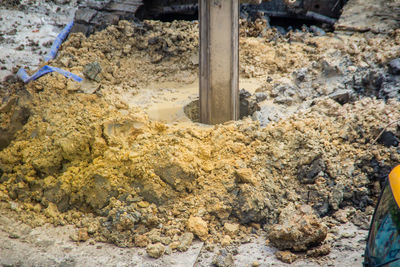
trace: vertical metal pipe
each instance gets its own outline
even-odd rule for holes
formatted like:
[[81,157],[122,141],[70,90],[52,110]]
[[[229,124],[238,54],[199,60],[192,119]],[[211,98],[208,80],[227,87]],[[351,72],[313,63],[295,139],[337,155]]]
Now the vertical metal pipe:
[[239,0],[199,0],[200,36],[200,86],[199,90],[200,98],[200,122],[208,124],[216,124],[239,118],[239,92],[238,88],[239,80],[238,75],[239,63]]

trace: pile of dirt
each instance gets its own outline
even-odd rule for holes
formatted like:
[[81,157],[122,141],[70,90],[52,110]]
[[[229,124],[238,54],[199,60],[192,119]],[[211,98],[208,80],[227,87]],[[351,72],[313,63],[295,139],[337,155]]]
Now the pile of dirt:
[[[33,114],[12,144],[0,152],[1,188],[3,198],[21,202],[19,208],[33,211],[20,214],[32,223],[39,225],[48,220],[57,224],[74,223],[86,229],[89,234],[98,240],[113,242],[120,246],[145,245],[162,241],[164,245],[179,246],[179,237],[188,230],[210,242],[221,242],[227,234],[236,239],[245,238],[251,227],[245,226],[254,223],[270,225],[277,222],[281,209],[292,203],[312,205],[320,215],[330,214],[346,204],[363,208],[373,203],[368,188],[375,183],[368,178],[368,167],[362,164],[375,158],[392,166],[400,162],[395,146],[390,148],[370,142],[378,135],[381,128],[390,121],[400,119],[399,103],[387,105],[380,101],[367,99],[343,107],[331,100],[318,103],[308,112],[260,129],[256,122],[243,121],[207,128],[193,126],[185,128],[148,121],[139,110],[118,109],[109,105],[99,96],[68,92],[56,85],[65,79],[56,74],[44,78],[51,86],[34,95],[32,101]],[[233,235],[223,227],[228,221],[242,224]],[[192,227],[188,222],[193,215],[200,221]],[[28,86],[28,90],[34,89],[35,82]],[[79,213],[92,214],[82,217]]]
[[[118,94],[122,92],[137,93],[153,82],[171,81],[192,82],[197,73],[197,22],[145,22],[142,27],[134,27],[125,21],[87,38],[80,34],[73,34],[63,45],[58,57],[51,64],[86,76],[86,81],[81,85],[54,72],[28,84],[8,85],[15,98],[23,99],[22,92],[28,92],[30,97],[23,105],[30,109],[29,116],[9,145],[0,151],[0,200],[7,202],[10,208],[18,212],[21,219],[32,225],[73,223],[82,229],[72,238],[77,241],[94,240],[111,242],[117,245],[147,247],[148,254],[155,257],[174,250],[187,250],[194,236],[206,242],[227,245],[248,241],[248,234],[261,228],[271,231],[271,241],[279,247],[286,240],[308,242],[281,249],[309,249],[324,242],[326,230],[321,218],[332,214],[349,205],[363,211],[376,200],[380,179],[374,175],[377,171],[400,163],[397,146],[386,146],[374,141],[388,124],[400,120],[400,103],[394,99],[386,101],[366,97],[349,103],[340,103],[326,96],[319,81],[327,84],[348,79],[341,71],[349,68],[350,61],[356,69],[360,61],[382,62],[394,56],[394,45],[382,48],[378,58],[377,47],[394,42],[400,33],[395,31],[391,36],[375,36],[368,40],[358,36],[334,42],[338,37],[313,37],[308,32],[277,39],[245,37],[241,39],[241,68],[243,76],[254,77],[261,75],[267,78],[258,90],[275,100],[280,95],[292,97],[292,101],[277,104],[287,105],[311,99],[308,108],[285,119],[261,127],[259,122],[248,119],[207,127],[196,124],[166,124],[150,120],[141,108],[128,106]],[[299,207],[308,204],[315,214],[299,215],[312,229],[306,233],[301,229],[288,230],[289,236],[279,236],[271,226],[283,220],[288,207]],[[1,123],[6,125],[18,106],[0,112]],[[295,93],[275,91],[282,86],[283,79],[296,89]],[[395,123],[385,129],[399,136]],[[335,61],[342,52],[345,63]],[[300,68],[308,68],[301,76]],[[298,38],[296,43],[289,38]]]

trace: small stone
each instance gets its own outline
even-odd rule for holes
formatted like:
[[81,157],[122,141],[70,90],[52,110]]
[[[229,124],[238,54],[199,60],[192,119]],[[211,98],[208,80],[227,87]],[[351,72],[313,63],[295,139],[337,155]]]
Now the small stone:
[[263,92],[257,92],[256,94],[255,92],[256,100],[257,104],[259,102],[261,102],[267,99],[268,96],[267,93]]
[[134,242],[135,246],[140,247],[146,247],[148,245],[149,241],[148,237],[145,235],[136,235],[134,239]]
[[16,239],[21,238],[19,237],[21,236],[16,233],[10,233],[8,237],[12,239]]
[[63,58],[59,59],[60,63],[64,66],[63,67],[69,68],[71,63],[71,58],[69,57],[61,57]]
[[164,254],[165,253],[167,255],[173,254],[172,253],[172,248],[170,246],[166,246]]
[[396,59],[391,60],[388,65],[389,69],[389,73],[393,74],[394,75],[399,75],[400,73],[400,58],[396,58]]
[[165,252],[165,248],[161,243],[157,243],[155,244],[151,244],[146,247],[146,251],[149,256],[153,258],[157,258],[161,257],[164,253]]
[[131,52],[132,46],[129,44],[128,44],[124,46],[123,49],[123,53],[127,54]]
[[98,81],[98,74],[103,70],[98,62],[93,62],[85,65],[83,69],[83,73],[85,77],[91,80],[95,80]]
[[141,208],[146,208],[150,206],[150,203],[146,201],[141,201],[136,204]]
[[161,237],[160,240],[163,245],[168,245],[172,242],[171,238],[167,236],[168,237]]
[[253,173],[252,169],[248,168],[242,168],[235,171],[237,172],[235,173],[239,183],[246,183],[251,184],[255,186],[259,183]]
[[392,146],[397,147],[399,143],[399,140],[393,132],[389,131],[384,131],[380,137],[377,141],[378,141],[378,143],[382,144],[386,147],[390,147]]
[[56,205],[50,202],[48,205],[48,206],[44,211],[44,215],[45,213],[46,217],[51,218],[57,218],[59,214],[59,213],[58,209]]
[[219,254],[215,256],[212,262],[214,266],[219,267],[232,267],[234,263],[233,255],[230,253],[229,253],[224,249],[222,249],[219,253]]
[[88,240],[89,238],[89,236],[86,228],[82,228],[80,229],[79,229],[74,233],[70,235],[70,239],[75,242],[83,242]]
[[232,237],[236,236],[238,234],[239,228],[239,224],[235,223],[228,223],[228,222],[224,224],[224,227],[225,233]]
[[93,234],[97,232],[99,228],[99,224],[98,221],[93,221],[95,222],[90,222],[87,227],[88,230],[87,230],[89,234]]
[[179,246],[177,248],[178,250],[184,252],[182,251],[187,251],[192,243],[194,236],[191,232],[187,232],[182,235],[179,240]]
[[329,254],[331,250],[331,248],[329,244],[323,244],[325,245],[321,245],[321,246],[311,250],[307,251],[307,256],[312,257],[316,257],[325,256]]
[[320,244],[326,239],[328,228],[314,213],[303,212],[311,209],[305,206],[296,208],[293,204],[292,204],[289,205],[283,209],[279,217],[279,222],[271,227],[268,237],[272,245],[282,250],[305,251],[310,248]]
[[187,224],[187,226],[188,230],[194,234],[203,241],[204,241],[207,239],[208,235],[208,228],[207,224],[203,219],[199,217],[191,216],[188,221]]
[[70,79],[67,82],[67,88],[66,86],[67,91],[71,92],[75,92],[81,89],[81,84],[78,82],[74,81]]
[[320,172],[323,172],[325,169],[325,165],[324,161],[320,158],[315,158],[309,165],[305,165],[301,166],[298,172],[298,178],[301,184],[313,184],[317,178]]
[[311,27],[310,25],[310,30],[314,35],[315,36],[322,36],[326,35],[326,32],[322,29],[314,25],[312,25]]
[[342,105],[347,103],[350,102],[352,95],[353,91],[351,90],[339,90],[329,95],[329,97],[337,102]]
[[275,253],[276,258],[285,263],[291,264],[292,263],[297,259],[297,256],[293,253],[289,251],[279,251]]
[[229,246],[231,244],[232,240],[230,236],[229,235],[225,235],[220,242],[222,247]]
[[160,231],[158,229],[154,229],[149,233],[148,237],[152,243],[156,243],[161,242],[161,238]]
[[174,250],[178,248],[180,246],[180,242],[179,241],[175,241],[171,243],[170,242],[169,247],[173,250]]
[[254,267],[259,267],[260,265],[260,263],[256,261],[254,261],[251,266]]
[[89,235],[87,231],[87,228],[81,228],[80,230],[79,228],[78,235],[78,241],[84,242],[88,240],[89,239]]
[[333,214],[333,216],[338,222],[343,223],[347,223],[348,221],[347,215],[347,211],[345,210],[339,210]]
[[362,229],[367,230],[369,229],[370,221],[369,217],[364,213],[358,210],[357,210],[353,217],[352,216],[351,220],[353,223],[354,224]]

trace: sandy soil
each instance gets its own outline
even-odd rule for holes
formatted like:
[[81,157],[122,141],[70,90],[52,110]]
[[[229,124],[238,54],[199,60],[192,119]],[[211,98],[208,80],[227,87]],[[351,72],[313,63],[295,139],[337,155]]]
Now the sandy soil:
[[[198,23],[180,21],[169,23],[146,21],[140,26],[123,21],[89,37],[72,33],[50,65],[68,70],[86,79],[80,84],[53,73],[25,85],[8,75],[19,64],[34,69],[47,46],[34,50],[29,47],[43,39],[38,34],[54,33],[58,26],[56,18],[68,20],[70,12],[58,17],[54,11],[61,3],[50,3],[23,8],[19,5],[6,5],[0,12],[24,18],[47,15],[52,18],[49,27],[36,22],[34,31],[26,33],[27,24],[10,20],[16,27],[15,34],[5,34],[1,42],[8,52],[2,74],[7,79],[1,84],[0,129],[0,195],[2,218],[0,223],[2,241],[0,263],[6,265],[78,266],[99,264],[129,266],[142,262],[146,266],[174,265],[186,258],[185,266],[226,265],[281,266],[283,261],[299,266],[311,265],[353,266],[360,263],[369,221],[383,180],[392,166],[400,163],[398,148],[400,109],[398,88],[399,76],[392,60],[399,58],[400,32],[394,28],[384,32],[335,32],[320,36],[304,30],[282,36],[274,29],[265,29],[265,21],[241,22],[240,86],[251,93],[245,103],[259,106],[252,116],[239,121],[211,127],[191,122],[184,114],[183,107],[197,98],[198,38]],[[26,34],[32,41],[21,50],[17,47]],[[6,32],[10,23],[0,30]],[[120,248],[103,244],[112,243]],[[99,255],[89,259],[87,255]]]

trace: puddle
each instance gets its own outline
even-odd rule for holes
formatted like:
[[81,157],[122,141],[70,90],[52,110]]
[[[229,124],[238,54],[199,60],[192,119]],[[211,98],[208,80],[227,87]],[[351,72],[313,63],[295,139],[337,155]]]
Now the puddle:
[[[149,119],[166,123],[180,122],[189,122],[191,121],[186,115],[184,111],[184,107],[198,98],[198,90],[199,82],[197,78],[193,83],[186,84],[179,82],[169,82],[152,84],[141,90],[135,95],[127,94],[129,93],[123,94],[121,99],[131,107],[135,107],[139,106],[143,108],[149,117]],[[241,79],[240,81],[239,88],[247,90],[252,94],[261,86],[263,78],[253,78],[251,79]]]

